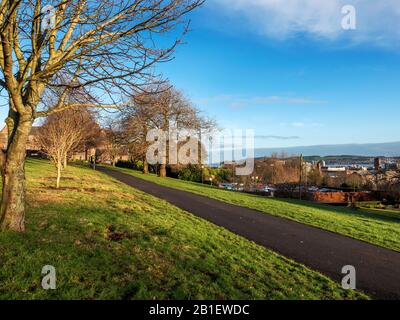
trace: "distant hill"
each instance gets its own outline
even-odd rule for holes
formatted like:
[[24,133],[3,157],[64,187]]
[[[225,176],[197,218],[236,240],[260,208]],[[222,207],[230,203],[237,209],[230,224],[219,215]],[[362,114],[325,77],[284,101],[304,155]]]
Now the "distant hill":
[[326,145],[304,146],[280,148],[260,148],[255,150],[255,154],[256,158],[268,156],[274,153],[278,153],[279,154],[283,152],[290,156],[302,154],[305,156],[324,156],[343,155],[364,156],[371,157],[375,156],[390,157],[395,157],[400,156],[400,142],[391,142],[387,143],[359,144]]

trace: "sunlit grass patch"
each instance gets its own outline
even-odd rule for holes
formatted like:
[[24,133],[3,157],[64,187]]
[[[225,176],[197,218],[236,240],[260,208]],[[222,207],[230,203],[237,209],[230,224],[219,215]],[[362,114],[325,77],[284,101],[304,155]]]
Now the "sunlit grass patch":
[[169,178],[160,178],[154,175],[144,175],[137,171],[126,169],[116,168],[116,169],[140,178],[165,186],[187,191],[233,204],[258,210],[270,214],[286,218],[321,228],[394,250],[400,251],[400,221],[398,217],[388,214],[381,214],[363,209],[356,210],[348,208],[331,206],[318,204],[307,201],[303,201],[286,199],[277,199],[248,194],[229,191],[195,183]]
[[[27,166],[28,202],[27,223],[27,232],[23,234],[8,232],[0,233],[0,298],[5,299],[234,299],[359,299],[367,297],[358,292],[342,290],[339,285],[326,277],[286,258],[179,209],[163,201],[124,185],[100,173],[87,168],[69,167],[65,172],[61,191],[51,187],[56,171],[47,161],[29,159]],[[44,291],[41,287],[41,270],[44,265],[53,265],[57,272],[57,290]]]

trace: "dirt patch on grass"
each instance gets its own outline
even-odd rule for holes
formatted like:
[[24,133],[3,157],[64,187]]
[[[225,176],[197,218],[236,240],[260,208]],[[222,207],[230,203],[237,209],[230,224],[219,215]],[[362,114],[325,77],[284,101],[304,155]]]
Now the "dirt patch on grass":
[[61,194],[60,193],[48,192],[40,190],[33,190],[29,192],[28,192],[27,196],[28,204],[31,207],[39,207],[43,205],[46,205],[50,203],[65,203],[66,201],[65,197]]
[[[78,181],[81,180],[75,177],[62,176],[61,179],[61,181]],[[56,179],[55,175],[54,177],[45,177],[41,179],[45,181],[50,181],[54,182]]]
[[99,190],[95,188],[89,188],[71,187],[66,187],[60,186],[62,187],[57,188],[53,185],[48,185],[50,186],[44,186],[38,187],[38,189],[46,191],[54,191],[58,192],[63,191],[73,191],[91,193],[95,193]]
[[125,239],[131,239],[133,238],[133,234],[127,231],[118,231],[114,225],[108,225],[105,232],[105,239],[109,241],[117,241],[115,242],[121,241]]
[[42,187],[40,188],[45,190],[62,191],[79,191],[83,190],[81,188],[73,187],[61,187],[57,188],[54,186],[45,186],[47,187]]

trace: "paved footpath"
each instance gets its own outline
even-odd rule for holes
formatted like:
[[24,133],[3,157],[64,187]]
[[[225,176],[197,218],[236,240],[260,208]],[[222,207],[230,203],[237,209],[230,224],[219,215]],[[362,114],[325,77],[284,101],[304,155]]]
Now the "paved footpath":
[[162,186],[110,169],[99,167],[99,171],[103,172],[128,185],[164,200],[184,210],[225,228],[256,243],[280,253],[285,256],[303,264],[328,276],[340,282],[343,276],[341,272],[343,266],[350,265],[355,266],[357,273],[357,288],[363,290],[378,299],[400,299],[400,253],[383,248],[331,232],[250,209],[226,203],[188,192]]

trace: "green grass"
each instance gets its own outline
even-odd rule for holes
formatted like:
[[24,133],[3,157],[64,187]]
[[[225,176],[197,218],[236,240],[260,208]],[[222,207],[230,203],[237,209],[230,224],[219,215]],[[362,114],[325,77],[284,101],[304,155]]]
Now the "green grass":
[[160,178],[154,175],[144,175],[140,172],[132,170],[117,168],[118,170],[146,180],[154,182],[160,185],[187,191],[233,204],[258,210],[269,214],[286,218],[348,236],[397,251],[400,251],[400,221],[398,216],[388,215],[363,209],[357,210],[341,207],[337,207],[317,204],[307,201],[303,201],[287,199],[277,199],[242,193],[235,192],[219,189],[215,187],[169,178]]
[[[27,165],[28,204],[27,219],[27,232],[22,234],[7,232],[0,233],[0,299],[360,299],[368,297],[358,292],[342,290],[337,283],[318,273],[273,252],[202,220],[163,201],[124,185],[99,172],[79,167],[69,167],[62,180],[63,190],[54,190],[55,169],[45,161],[29,159]],[[57,271],[57,290],[46,291],[41,288],[41,270],[44,265],[53,265]]]
[[357,205],[360,208],[365,211],[380,215],[391,217],[400,220],[400,209],[396,208],[393,208],[393,206],[389,206],[385,205],[378,201],[367,201],[365,202],[358,202]]

